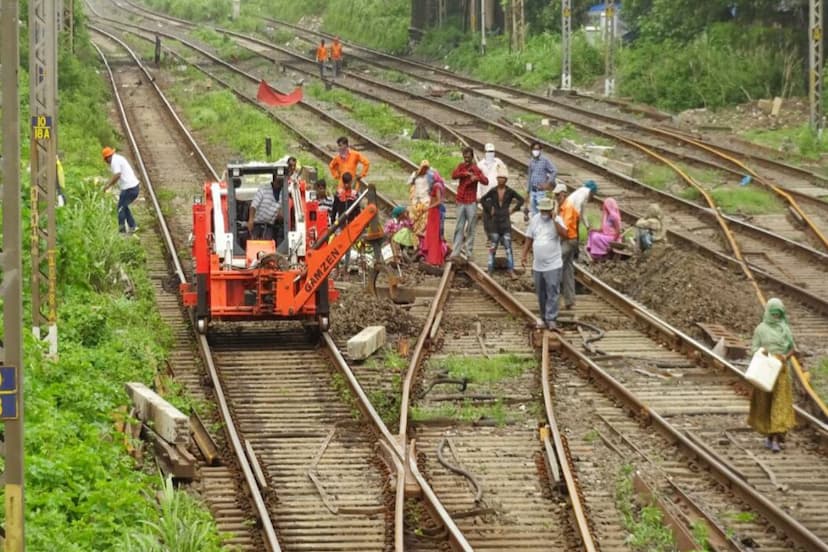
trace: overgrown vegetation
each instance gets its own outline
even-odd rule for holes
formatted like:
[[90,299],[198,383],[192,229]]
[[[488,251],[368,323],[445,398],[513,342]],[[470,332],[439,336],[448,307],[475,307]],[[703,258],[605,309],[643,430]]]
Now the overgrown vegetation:
[[501,426],[509,422],[510,420],[507,408],[500,400],[490,403],[481,404],[468,401],[459,404],[455,403],[444,403],[437,406],[414,406],[411,410],[411,420],[415,422],[425,422],[445,419],[449,419],[467,422],[475,422],[488,421]]
[[530,356],[522,356],[514,354],[504,354],[487,357],[448,356],[438,360],[431,360],[431,364],[438,369],[446,371],[450,378],[461,379],[465,378],[474,383],[490,383],[518,376],[537,365],[536,360]]
[[[159,517],[152,496],[158,485],[155,477],[138,470],[124,449],[122,436],[115,433],[113,413],[129,401],[123,387],[126,381],[150,382],[163,365],[172,337],[155,309],[152,287],[145,268],[146,258],[138,240],[118,235],[114,198],[101,192],[101,184],[94,179],[109,172],[99,156],[102,144],[120,146],[107,118],[108,90],[98,71],[98,57],[90,46],[82,14],[76,16],[75,55],[60,47],[59,80],[61,95],[59,118],[68,205],[58,210],[58,302],[59,358],[48,358],[46,345],[24,331],[26,446],[26,546],[32,550],[104,551],[126,549],[129,531]],[[20,73],[22,157],[28,158],[28,76],[25,69]],[[28,279],[24,274],[24,327],[31,327]],[[213,543],[220,542],[207,513],[200,512]],[[23,207],[24,235],[29,235],[29,205]],[[23,171],[23,197],[28,199],[29,174]],[[205,540],[195,544],[199,550],[219,550]],[[25,272],[30,271],[30,259],[24,258]],[[28,14],[24,1],[20,13]],[[22,31],[21,44],[28,40]]]
[[820,397],[828,397],[828,357],[822,357],[822,358],[815,360],[810,368],[811,376],[811,385]]
[[629,534],[626,541],[633,550],[644,552],[673,552],[676,548],[673,534],[664,524],[661,511],[655,506],[649,505],[640,508],[636,505],[633,487],[633,478],[634,467],[628,464],[623,466],[619,473],[616,481],[615,498],[616,505],[622,516],[623,523]]
[[202,509],[197,501],[186,493],[176,491],[171,478],[162,481],[162,491],[159,497],[158,521],[142,521],[139,527],[128,536],[126,552],[217,552],[223,548],[219,535],[215,531],[212,519],[207,512]]
[[710,193],[716,204],[725,212],[731,214],[741,214],[745,215],[764,214],[775,212],[780,212],[784,209],[780,200],[771,192],[761,188],[747,186],[749,187],[721,187],[713,189]]
[[[415,49],[415,55],[438,61],[442,65],[471,74],[481,79],[497,83],[512,85],[531,90],[543,88],[551,83],[558,84],[561,71],[561,44],[557,29],[530,36],[523,51],[510,50],[508,36],[500,35],[488,37],[486,56],[480,55],[480,34],[463,33],[456,21],[441,28],[429,31]],[[577,32],[573,35],[572,50],[572,75],[576,84],[589,84],[604,71],[602,51],[588,43],[585,34]]]

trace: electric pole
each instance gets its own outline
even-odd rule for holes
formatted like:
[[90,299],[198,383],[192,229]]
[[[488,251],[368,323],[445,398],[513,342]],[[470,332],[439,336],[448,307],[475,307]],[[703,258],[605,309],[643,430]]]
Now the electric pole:
[[561,0],[562,10],[562,59],[561,90],[567,91],[571,90],[572,83],[571,80],[571,40],[572,36],[571,19],[571,0]]
[[605,79],[605,96],[613,96],[615,92],[615,22],[615,4],[614,0],[609,0],[605,5],[605,38],[606,42]]
[[511,46],[514,51],[521,51],[525,46],[525,27],[524,4],[524,0],[511,0],[509,12],[510,16],[512,32],[511,33]]
[[486,50],[486,0],[480,0],[480,4],[481,34],[481,54],[485,56]]
[[232,12],[231,17],[233,20],[237,20],[239,18],[240,14],[240,0],[233,0],[232,5]]
[[810,0],[809,35],[809,91],[810,113],[810,125],[812,130],[821,139],[825,124],[823,109],[824,63],[823,52],[823,0]]
[[0,419],[5,425],[2,445],[5,467],[3,474],[5,499],[4,552],[22,552],[25,546],[24,535],[24,443],[22,329],[22,263],[20,159],[19,66],[19,0],[0,0],[0,85],[2,93],[2,121],[3,143],[0,182],[2,186],[2,252],[0,258],[2,272],[3,346],[0,361]]
[[56,203],[57,81],[57,16],[55,0],[29,0],[30,78],[31,144],[31,249],[32,268],[31,279],[33,333],[36,338],[41,339],[41,330],[44,325],[48,327],[46,337],[51,355],[57,355],[57,260],[55,207]]

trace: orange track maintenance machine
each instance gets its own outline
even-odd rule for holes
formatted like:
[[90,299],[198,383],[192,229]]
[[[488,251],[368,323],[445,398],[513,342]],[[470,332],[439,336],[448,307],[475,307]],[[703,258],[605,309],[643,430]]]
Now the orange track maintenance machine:
[[[192,247],[195,283],[181,284],[184,305],[193,307],[198,332],[206,333],[210,321],[300,320],[325,331],[329,325],[329,304],[339,297],[328,275],[367,227],[364,240],[372,245],[374,251],[380,252],[384,236],[378,220],[375,189],[371,186],[361,194],[358,203],[367,196],[368,205],[348,223],[345,215],[333,226],[328,225],[328,213],[318,205],[314,192],[307,190],[304,180],[289,182],[286,176],[287,164],[281,160],[274,163],[229,164],[224,181],[204,183],[203,199],[194,201]],[[266,185],[269,193],[272,181],[282,183],[280,195],[281,224],[276,226],[275,240],[248,240],[247,222],[250,204],[259,188]],[[376,254],[375,267],[383,262]]]

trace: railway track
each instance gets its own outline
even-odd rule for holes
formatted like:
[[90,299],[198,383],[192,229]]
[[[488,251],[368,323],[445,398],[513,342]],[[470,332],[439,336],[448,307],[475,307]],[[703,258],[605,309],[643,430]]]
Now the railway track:
[[[202,466],[201,490],[222,531],[241,532],[234,542],[245,549],[339,550],[402,550],[402,525],[387,524],[386,516],[396,502],[388,497],[388,475],[377,458],[375,443],[378,433],[402,472],[402,454],[370,404],[330,338],[325,336],[321,346],[303,342],[303,331],[291,325],[264,328],[246,327],[243,332],[232,329],[215,333],[211,343],[202,335],[197,340],[201,363],[206,369],[226,434],[228,457],[236,466],[225,469]],[[154,86],[156,96],[133,93],[122,97],[118,92],[125,87],[140,87],[153,81],[147,70],[127,68],[113,80],[123,125],[151,197],[175,274],[175,287],[186,278],[172,236],[154,192],[153,182],[141,160],[150,158],[162,168],[161,154],[173,159],[184,150],[197,147],[182,125],[178,128],[190,141],[179,141],[163,135],[169,121],[155,120],[153,130],[133,134],[128,123],[137,110],[145,110],[153,117],[176,119],[157,101],[164,97]],[[439,521],[449,528],[449,539],[463,546],[463,538],[439,502],[430,495],[424,479],[416,483],[426,494],[425,502]],[[186,346],[179,340],[175,358],[182,362],[173,364],[173,371],[179,371],[186,384],[196,381],[193,359],[186,356]],[[330,377],[335,367],[343,375],[357,401],[346,401]],[[244,505],[226,493],[244,486],[255,522],[251,524]],[[364,410],[368,425],[356,422],[352,409],[355,404]],[[102,30],[96,30],[104,43],[127,46]],[[181,338],[187,319],[180,312],[176,335]],[[169,295],[164,303],[166,316],[172,316]],[[192,390],[195,397],[205,392],[197,387]],[[256,526],[256,531],[242,531],[246,526]],[[139,59],[130,51],[136,66]],[[205,168],[210,164],[201,154]],[[142,134],[153,133],[150,141]]]
[[[707,141],[701,137],[673,127],[641,123],[638,119],[607,113],[607,103],[596,109],[595,104],[602,104],[595,98],[577,98],[562,96],[545,97],[516,89],[475,80],[447,70],[391,55],[349,43],[349,59],[360,63],[359,70],[369,67],[397,70],[418,83],[434,87],[443,92],[454,90],[527,113],[531,113],[565,124],[570,124],[593,135],[608,138],[617,144],[656,150],[673,158],[691,162],[695,166],[714,169],[736,182],[748,174],[758,184],[774,192],[796,212],[792,220],[781,220],[777,217],[755,217],[760,225],[787,236],[804,240],[801,225],[805,222],[811,238],[823,251],[828,247],[828,203],[819,198],[828,195],[828,177],[759,156],[754,152],[749,154]],[[313,45],[313,37],[329,35],[266,17],[267,24],[289,29],[297,34],[298,39]],[[758,171],[751,168],[750,164],[762,165]],[[578,104],[584,102],[593,104],[585,107]]]
[[[806,479],[807,480],[796,481],[796,487],[794,487],[798,489],[803,488],[814,488],[814,486],[808,484],[812,483],[812,480]],[[715,429],[704,429],[698,433],[701,435],[705,435],[709,436],[703,438],[709,438],[710,432],[711,432],[715,433]],[[817,516],[814,514],[809,514],[806,508],[802,510],[806,512],[805,513],[804,516],[808,517],[809,521],[810,520],[816,519]],[[746,464],[746,465],[750,463],[746,461],[743,459],[750,456],[745,455],[744,456],[740,456],[737,458],[733,460],[731,460],[731,462],[735,462],[739,460],[739,459]],[[736,441],[741,443],[740,446],[745,444],[745,441],[740,441],[738,438],[739,436],[737,435],[737,439],[735,439]],[[583,303],[583,298],[579,298],[579,304]],[[809,458],[806,459],[810,461],[814,461],[813,457]],[[698,419],[694,417],[692,418],[688,418],[692,421]],[[795,470],[798,474],[803,470]],[[764,472],[764,471],[761,466],[758,468]],[[780,541],[784,544],[788,541]],[[685,421],[681,422],[686,424],[689,423]],[[801,445],[803,444],[798,442],[797,445]],[[711,423],[711,427],[716,425]],[[770,471],[774,471],[772,466]],[[744,468],[744,470],[747,471],[747,467]],[[810,504],[810,498],[807,502]],[[675,416],[675,412],[671,415]],[[769,546],[773,546],[772,542]],[[784,454],[786,455],[789,453],[787,452]],[[647,379],[651,379],[648,376]],[[796,464],[794,466],[798,465],[800,464]],[[785,471],[783,470],[779,469],[781,470],[779,471]],[[689,426],[685,426],[683,427],[687,427]],[[709,446],[708,444],[708,448],[710,448]],[[816,459],[818,460],[818,456]],[[790,486],[789,484],[789,488],[791,488]],[[720,445],[723,446],[725,445]]]
[[[716,213],[709,209],[700,209],[697,204],[651,188],[559,149],[558,154],[566,160],[559,162],[563,180],[574,186],[588,178],[598,178],[602,183],[602,193],[618,199],[628,220],[633,220],[654,200],[670,207],[670,224],[677,238],[701,250],[711,250],[720,255],[731,256],[731,248],[719,238],[721,223],[732,229],[751,268],[765,279],[799,297],[800,301],[828,312],[828,288],[820,268],[828,261],[828,255],[732,217],[717,218]],[[459,143],[480,147],[496,133],[510,140],[500,144],[499,155],[513,167],[525,167],[525,148],[529,138],[522,132],[486,118],[474,115],[449,103],[408,91],[352,72],[345,88],[352,92],[392,105],[412,117],[427,121],[452,120],[452,125],[442,127],[446,135],[453,135]],[[272,62],[312,77],[316,74],[315,64],[307,58],[280,47],[230,31],[222,31],[256,54],[265,56]],[[145,10],[142,17],[150,17]]]

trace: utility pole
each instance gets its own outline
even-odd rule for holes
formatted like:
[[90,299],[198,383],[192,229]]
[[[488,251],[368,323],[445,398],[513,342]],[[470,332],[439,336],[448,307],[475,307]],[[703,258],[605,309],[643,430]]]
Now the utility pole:
[[615,92],[615,6],[614,0],[609,0],[605,5],[605,26],[606,30],[605,35],[606,44],[605,75],[605,96],[613,96]]
[[561,0],[562,10],[562,63],[561,90],[567,91],[571,90],[572,83],[571,80],[571,41],[572,37],[571,16],[571,0]]
[[55,210],[56,201],[57,83],[57,33],[55,0],[29,0],[30,78],[31,144],[31,249],[32,268],[31,279],[33,333],[36,338],[41,339],[41,329],[44,324],[48,328],[46,337],[51,355],[56,355],[58,342],[56,285],[57,273],[56,223]]
[[511,23],[511,37],[510,44],[513,51],[521,51],[525,46],[525,29],[524,4],[524,0],[511,0],[508,11],[508,18]]
[[824,59],[823,54],[823,0],[810,0],[809,35],[809,91],[810,113],[810,124],[812,131],[816,133],[819,139],[821,140],[825,124],[823,109]]
[[0,184],[2,188],[2,252],[0,256],[0,266],[2,270],[3,328],[3,344],[0,361],[0,419],[5,423],[2,448],[6,468],[3,473],[5,501],[4,552],[22,552],[25,546],[24,533],[24,438],[22,332],[22,262],[20,161],[19,64],[19,0],[0,0],[0,85],[2,93],[2,120],[0,124],[3,134],[2,165],[0,169]]
[[480,0],[480,11],[481,27],[480,25],[481,33],[481,54],[485,56],[486,50],[486,0]]
[[438,0],[437,15],[437,23],[438,27],[442,27],[445,23],[447,18],[447,0]]
[[239,18],[240,14],[240,0],[233,0],[232,5],[232,12],[231,17],[233,20],[237,20]]

